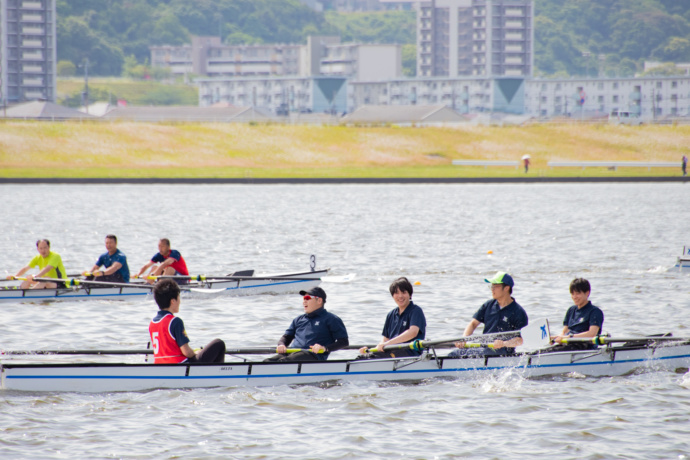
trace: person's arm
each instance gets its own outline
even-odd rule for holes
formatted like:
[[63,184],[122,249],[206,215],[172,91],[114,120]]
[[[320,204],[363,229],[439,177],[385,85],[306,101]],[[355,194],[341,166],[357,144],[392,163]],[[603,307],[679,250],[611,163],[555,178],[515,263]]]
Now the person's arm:
[[382,341],[377,347],[378,351],[384,351],[385,346],[409,342],[416,338],[420,330],[418,326],[412,325],[407,330],[403,332],[398,336],[388,340]]
[[122,266],[123,265],[119,262],[114,262],[111,266],[104,270],[101,270],[101,272],[104,276],[113,274],[119,270]]
[[162,269],[167,267],[178,261],[175,258],[169,257],[166,259],[160,264],[159,269]]
[[16,278],[21,277],[29,270],[32,268],[29,266],[25,266],[17,272],[14,276],[12,275],[7,276],[7,279],[11,280]]
[[290,335],[286,333],[279,339],[278,344],[276,350],[277,353],[282,354],[286,353],[287,346],[294,340],[294,335]]
[[[476,329],[481,323],[477,319],[473,318],[468,324],[463,334],[463,336],[471,336]],[[464,348],[465,346],[465,342],[463,341],[458,341],[460,342],[455,342],[454,345],[458,348]]]
[[[381,340],[377,346],[376,347],[377,350],[381,351],[380,347],[379,349],[380,344],[388,341],[389,339],[385,336],[383,336]],[[367,352],[367,347],[363,347],[359,349],[359,353],[362,354],[368,353]]]
[[137,277],[141,276],[145,271],[156,263],[152,260],[151,260],[142,267],[136,276]]
[[313,345],[311,348],[314,353],[318,353],[322,349],[327,352],[337,351],[348,346],[349,344],[349,340],[348,336],[343,338],[337,339],[332,343],[325,346],[318,344]]
[[600,331],[600,327],[595,325],[591,325],[588,331],[583,332],[575,334],[571,337],[582,338],[590,338],[594,337],[598,335]]
[[36,278],[40,278],[47,274],[48,272],[54,268],[52,265],[48,265],[41,270],[35,275],[32,277]]
[[552,342],[556,344],[558,344],[562,343],[561,340],[569,334],[569,329],[567,325],[565,325],[561,333],[559,335],[552,337]]
[[192,348],[190,347],[188,343],[181,346],[180,345],[180,349],[182,353],[185,357],[190,358],[194,357],[196,354]]
[[495,340],[493,344],[494,348],[495,349],[499,349],[504,347],[513,348],[514,348],[523,344],[523,339],[520,337],[515,337],[507,341],[499,340]]

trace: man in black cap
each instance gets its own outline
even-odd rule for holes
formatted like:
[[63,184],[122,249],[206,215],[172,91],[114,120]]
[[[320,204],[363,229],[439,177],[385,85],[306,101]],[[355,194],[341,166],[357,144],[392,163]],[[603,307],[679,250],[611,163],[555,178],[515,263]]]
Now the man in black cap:
[[[528,325],[528,317],[526,312],[515,300],[512,296],[512,290],[514,286],[513,278],[505,272],[497,272],[493,278],[483,280],[491,285],[492,299],[484,303],[474,315],[464,332],[463,336],[470,336],[480,324],[484,324],[483,334],[487,334],[514,331],[518,331]],[[458,357],[470,354],[502,355],[512,353],[515,347],[522,345],[523,341],[522,337],[515,337],[509,340],[494,340],[493,345],[493,350],[489,348],[469,349],[465,348],[465,342],[455,342],[456,347],[460,350],[455,350],[448,355],[452,357]]]
[[[326,294],[324,290],[319,287],[315,287],[298,293],[303,296],[304,314],[294,319],[289,327],[280,339],[276,350],[278,354],[266,359],[266,361],[284,362],[289,361],[325,361],[328,357],[329,353],[343,348],[349,345],[349,341],[347,331],[341,319],[337,316],[325,310]],[[293,353],[287,353],[288,344],[291,348],[307,349],[311,351],[301,351]]]

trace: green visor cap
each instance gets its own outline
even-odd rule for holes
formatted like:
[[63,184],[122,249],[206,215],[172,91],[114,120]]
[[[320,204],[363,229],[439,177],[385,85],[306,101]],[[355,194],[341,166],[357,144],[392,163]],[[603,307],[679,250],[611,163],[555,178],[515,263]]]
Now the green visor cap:
[[508,274],[504,272],[497,272],[493,278],[484,280],[485,282],[493,284],[503,284],[512,287],[514,286],[514,282],[512,277]]

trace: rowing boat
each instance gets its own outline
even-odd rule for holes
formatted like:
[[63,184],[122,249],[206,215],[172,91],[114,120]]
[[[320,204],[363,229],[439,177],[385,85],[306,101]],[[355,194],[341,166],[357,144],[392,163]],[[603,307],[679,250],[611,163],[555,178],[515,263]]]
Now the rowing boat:
[[690,246],[684,246],[683,250],[683,254],[677,258],[677,262],[675,268],[682,271],[685,270],[690,270]]
[[[189,284],[180,285],[183,295],[195,294],[208,295],[212,294],[235,295],[287,294],[309,289],[320,284],[321,278],[328,273],[328,269],[312,271],[261,275],[214,277],[210,276],[193,278]],[[116,300],[124,300],[136,298],[144,298],[150,294],[152,285],[141,282],[134,283],[102,283],[94,282],[90,284],[78,280],[76,285],[63,288],[51,289],[21,289],[14,287],[0,287],[0,302],[26,302],[93,299]]]
[[487,374],[510,371],[528,378],[573,373],[589,376],[616,376],[628,374],[638,369],[660,371],[686,371],[690,363],[690,340],[663,342],[648,337],[619,344],[608,344],[597,349],[569,351],[529,352],[505,356],[490,356],[453,358],[440,356],[434,348],[426,350],[421,356],[375,360],[332,360],[320,362],[282,363],[240,360],[221,364],[168,364],[87,362],[81,363],[18,363],[6,362],[1,365],[1,388],[5,390],[38,391],[114,392],[119,391],[142,391],[160,388],[177,389],[305,384],[315,384],[333,381],[416,381],[432,378],[476,378]]

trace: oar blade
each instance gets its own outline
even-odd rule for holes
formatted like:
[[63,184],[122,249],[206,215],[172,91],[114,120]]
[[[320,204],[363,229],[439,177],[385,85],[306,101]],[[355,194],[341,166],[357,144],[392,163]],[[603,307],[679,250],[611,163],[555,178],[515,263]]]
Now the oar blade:
[[523,340],[523,344],[519,347],[521,351],[537,350],[550,345],[550,331],[548,321],[545,317],[532,321],[525,327],[521,329],[521,336]]

